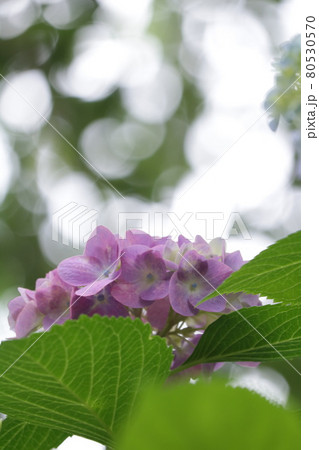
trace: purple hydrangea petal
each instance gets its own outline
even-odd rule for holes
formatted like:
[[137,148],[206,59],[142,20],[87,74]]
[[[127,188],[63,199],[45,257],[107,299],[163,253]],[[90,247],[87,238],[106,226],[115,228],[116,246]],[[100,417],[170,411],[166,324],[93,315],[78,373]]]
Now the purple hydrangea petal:
[[119,254],[119,246],[118,241],[111,231],[106,228],[102,226],[98,226],[95,231],[94,234],[88,241],[85,248],[84,255],[89,258],[94,258],[98,260],[103,267],[107,267],[113,264],[114,261],[118,258]]
[[85,314],[91,316],[95,314],[119,317],[120,315],[125,317],[129,315],[127,310],[121,303],[117,302],[111,294],[111,290],[109,286],[108,286],[95,295],[90,296],[86,297],[80,296],[74,296],[71,303],[71,319],[77,319],[81,314]]
[[216,362],[218,363],[214,363],[214,368],[213,370],[214,372],[218,370],[223,367],[225,363],[223,362]]
[[52,327],[51,326],[55,324],[59,324],[61,325],[67,320],[70,318],[70,314],[69,311],[65,310],[66,311],[62,311],[57,318],[54,314],[53,316],[49,315],[45,316],[43,319],[43,326],[44,330],[47,330]]
[[194,250],[188,250],[182,257],[180,261],[179,266],[178,273],[181,275],[183,271],[188,276],[190,272],[194,272],[194,273],[198,272],[202,274],[203,275],[206,273],[208,265],[206,258],[198,254],[198,252]]
[[[193,352],[201,337],[202,333],[195,335],[191,338],[186,341],[183,341],[181,347],[175,349],[175,356],[172,364],[171,369],[173,369],[179,366],[185,362],[190,356]],[[224,363],[208,363],[206,364],[200,364],[187,369],[180,374],[180,376],[185,376],[186,373],[189,376],[198,376],[199,372],[204,372],[210,374],[215,371],[222,367]]]
[[152,247],[152,249],[153,252],[157,252],[163,259],[164,248],[165,248],[164,244],[159,244]]
[[73,286],[81,286],[89,284],[95,281],[100,276],[103,269],[102,267],[96,259],[83,257],[84,256],[75,256],[66,259],[61,262],[58,267],[58,272],[63,281]]
[[137,256],[136,260],[136,264],[139,269],[148,271],[160,277],[165,277],[166,273],[166,267],[161,255],[157,252],[152,251],[154,250],[150,250],[142,254]]
[[177,271],[178,266],[177,264],[171,261],[167,260],[164,259],[164,262],[167,270],[171,272],[175,271],[176,269]]
[[[229,267],[215,259],[206,260],[193,250],[186,253],[180,263],[179,270],[172,276],[169,289],[169,295],[173,309],[184,316],[184,312],[188,311],[188,315],[194,315],[194,309],[189,308],[189,304],[194,307],[202,299],[217,288],[221,282],[229,276],[232,271]],[[198,309],[213,312],[220,312],[225,308],[226,302],[222,296],[217,297],[199,305]]]
[[82,314],[88,314],[91,310],[95,303],[94,296],[87,296],[89,297],[74,295],[71,301],[70,308],[70,318],[72,319],[76,319]]
[[144,245],[148,247],[149,248],[154,246],[155,245],[155,241],[153,237],[152,237],[148,234],[140,230],[128,230],[126,233],[126,238],[128,245],[136,245],[134,244]]
[[9,313],[8,319],[9,325],[11,330],[15,331],[17,338],[25,337],[31,332],[40,327],[42,322],[43,316],[37,307],[35,300],[35,292],[27,289],[22,288],[18,288],[20,295],[10,301],[8,305]]
[[126,250],[125,251],[121,258],[121,278],[125,281],[134,283],[139,281],[140,275],[140,268],[136,266],[136,260],[138,256],[144,253],[150,249],[143,245],[134,245]]
[[57,315],[68,309],[70,300],[70,292],[65,290],[59,286],[54,285],[45,288],[41,288],[37,290],[35,296],[37,305],[41,313],[45,315],[52,314],[53,312]]
[[202,333],[198,334],[195,334],[192,338],[187,340],[183,340],[181,346],[175,349],[174,353],[175,353],[173,362],[171,368],[172,369],[174,369],[184,363],[189,357],[193,352],[201,337],[202,337]]
[[177,258],[179,255],[179,248],[177,244],[170,239],[166,239],[165,244],[161,244],[153,247],[152,250],[155,251],[159,252],[165,264],[167,270],[172,271],[176,270],[178,268],[178,264],[176,262]]
[[[117,284],[118,285],[130,283],[131,289],[140,299],[149,301],[156,300],[166,297],[168,293],[168,276],[165,264],[159,252],[147,249],[145,252],[145,246],[138,245],[134,245],[121,257],[122,265],[122,274]],[[117,290],[117,295],[121,295],[119,290]]]
[[214,255],[212,250],[210,246],[201,236],[197,235],[195,238],[195,243],[194,241],[193,247],[199,254],[207,258],[213,258]]
[[151,325],[153,327],[158,329],[162,329],[165,325],[167,321],[169,315],[170,307],[170,303],[168,297],[165,298],[157,301],[150,305],[146,310],[146,316],[148,321]]
[[151,250],[137,256],[135,263],[136,267],[139,271],[139,278],[138,282],[140,290],[140,295],[143,300],[155,300],[163,298],[167,296],[169,283],[168,280],[169,274],[167,274],[165,263],[158,252],[154,252]]
[[176,271],[172,276],[169,287],[169,297],[171,305],[174,311],[184,316],[191,316],[195,315],[198,310],[192,306],[188,300],[188,293],[187,286],[182,282],[178,278]]
[[260,362],[256,362],[252,361],[251,362],[247,361],[249,362],[237,362],[235,363],[243,367],[248,367],[252,368],[257,367],[260,365]]
[[75,291],[77,295],[89,296],[94,295],[101,291],[104,287],[110,284],[114,281],[120,276],[121,272],[119,269],[118,271],[112,274],[107,278],[100,279],[96,279],[91,283]]
[[123,282],[117,282],[112,286],[111,291],[112,296],[119,302],[124,305],[133,308],[142,308],[150,305],[150,302],[141,299],[138,291],[132,288],[132,284]]
[[249,294],[243,293],[241,293],[239,297],[239,300],[243,307],[261,306],[262,304],[262,302],[260,300],[258,295]]
[[245,307],[257,306],[261,306],[262,304],[258,296],[257,295],[241,293],[233,293],[229,294],[226,294],[225,297],[227,301],[226,303],[225,309],[222,313],[228,313],[241,309]]
[[165,236],[163,237],[154,237],[154,240],[155,246],[161,245],[165,245],[166,241],[171,239],[170,236]]
[[36,289],[40,287],[46,280],[46,278],[38,278],[36,281]]
[[[114,279],[113,274],[118,271],[119,264],[118,260],[119,252],[119,246],[116,237],[105,227],[99,226],[94,234],[89,240],[86,245],[84,256],[72,257],[62,261],[58,267],[60,277],[67,283],[73,286],[86,286],[100,280],[101,276],[104,279]],[[103,287],[100,282],[99,289]],[[92,289],[89,294],[93,294]]]
[[225,252],[225,240],[220,238],[216,238],[208,243],[200,236],[196,236],[194,241],[193,247],[197,252],[203,256],[208,259],[214,258],[220,260],[218,261],[224,262]]
[[35,298],[36,304],[40,312],[44,315],[43,324],[44,329],[48,329],[53,323],[62,323],[70,317],[69,309],[71,298],[73,294],[73,288],[67,284],[60,278],[57,270],[55,269],[47,274],[45,279],[42,280],[35,292]]
[[234,251],[236,252],[226,254],[224,261],[224,263],[230,267],[233,271],[237,271],[238,270],[243,266],[244,262],[242,257],[240,251]]
[[34,300],[35,298],[35,291],[34,291],[24,288],[19,287],[18,290],[21,296],[26,302],[30,300]]
[[226,300],[225,297],[220,295],[208,300],[197,307],[201,310],[209,312],[222,312],[225,308],[226,304]]
[[11,331],[15,329],[15,325],[18,317],[23,308],[25,307],[26,303],[22,296],[18,296],[10,301],[8,305],[9,313],[8,320]]
[[129,315],[128,311],[126,310],[124,306],[115,300],[111,300],[110,299],[109,304],[104,304],[104,303],[97,305],[93,308],[92,308],[90,312],[87,313],[88,316],[92,316],[96,314],[103,316],[116,317],[128,317]]
[[[202,298],[212,292],[232,273],[231,269],[226,265],[214,259],[212,259],[207,261],[208,265],[207,271],[204,275],[206,282],[206,288],[203,287],[203,293],[207,288],[207,292]],[[226,306],[226,301],[224,297],[220,295],[203,303],[199,305],[199,309],[206,311],[216,312],[220,312]]]
[[189,239],[185,238],[183,235],[179,235],[178,238],[178,245],[180,248],[184,245],[186,244],[190,244],[191,243]]
[[148,288],[144,290],[140,293],[140,297],[144,300],[150,300],[148,301],[162,299],[168,295],[169,285],[169,280],[164,280],[153,284],[153,285]]
[[34,301],[29,301],[21,310],[17,317],[15,325],[16,338],[21,338],[26,336],[34,330],[39,327],[42,321],[43,315],[39,311]]

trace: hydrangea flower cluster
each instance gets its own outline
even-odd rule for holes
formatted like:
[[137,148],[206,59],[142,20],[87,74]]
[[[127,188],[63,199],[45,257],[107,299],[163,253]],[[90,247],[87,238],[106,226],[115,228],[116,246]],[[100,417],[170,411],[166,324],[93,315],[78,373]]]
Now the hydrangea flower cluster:
[[174,367],[182,362],[189,356],[205,328],[221,315],[243,307],[256,306],[261,304],[258,296],[240,293],[216,297],[196,306],[199,301],[212,292],[234,271],[238,270],[244,263],[239,251],[227,254],[224,239],[213,239],[209,244],[198,235],[193,242],[180,235],[176,243],[171,237],[155,238],[141,231],[127,231],[126,236],[123,240],[103,226],[98,226],[86,245],[83,255],[67,258],[43,278],[37,280],[35,290],[19,288],[20,295],[9,302],[9,322],[11,329],[15,330],[17,338],[21,338],[36,330],[47,330],[55,323],[62,324],[68,319],[77,319],[81,314],[138,318],[151,324],[156,334],[166,338],[168,342],[175,350]]

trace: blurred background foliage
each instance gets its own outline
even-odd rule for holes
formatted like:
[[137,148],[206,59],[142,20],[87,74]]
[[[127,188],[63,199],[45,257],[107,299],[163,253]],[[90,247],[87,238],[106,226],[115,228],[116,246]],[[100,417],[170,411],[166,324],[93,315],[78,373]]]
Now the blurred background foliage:
[[[272,128],[279,127],[274,134],[268,126],[269,112],[264,112],[289,85],[300,71],[300,42],[297,36],[298,1],[180,0],[2,0],[0,4],[0,140],[1,177],[0,184],[0,282],[2,338],[8,334],[5,308],[9,299],[15,296],[17,286],[34,287],[35,278],[45,275],[60,259],[79,251],[51,239],[52,216],[71,201],[99,211],[99,221],[116,232],[116,213],[123,211],[173,211],[181,215],[186,211],[223,211],[226,218],[230,211],[239,211],[252,237],[250,242],[234,236],[234,245],[248,259],[277,239],[299,228],[299,216],[300,90],[291,88],[271,110]],[[284,374],[295,397],[299,395],[299,377],[284,362],[275,364],[276,370]],[[250,132],[245,132],[259,116],[259,121]],[[225,154],[240,135],[240,142]],[[216,162],[210,174],[204,172]],[[271,65],[275,57],[275,72]],[[291,39],[283,48],[282,43]]]
[[293,138],[293,145],[295,156],[295,166],[292,175],[292,182],[299,186],[301,181],[301,118],[301,103],[300,98],[301,80],[299,79],[301,75],[301,36],[297,35],[289,41],[285,43],[281,46],[280,52],[273,65],[276,71],[276,82],[274,87],[267,95],[265,102],[265,108],[270,110],[271,117],[270,126],[275,132],[278,128],[280,117],[287,123],[292,134]]

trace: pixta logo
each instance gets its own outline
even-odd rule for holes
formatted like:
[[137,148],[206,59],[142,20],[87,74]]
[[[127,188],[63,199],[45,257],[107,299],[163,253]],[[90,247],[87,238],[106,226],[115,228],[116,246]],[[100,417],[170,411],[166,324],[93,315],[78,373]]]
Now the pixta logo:
[[120,212],[118,215],[118,234],[123,237],[126,231],[134,229],[141,230],[159,238],[166,236],[170,236],[175,240],[180,234],[191,240],[195,239],[195,234],[199,234],[207,240],[210,240],[216,237],[221,237],[227,240],[231,236],[237,236],[250,241],[251,236],[243,219],[238,212],[232,212],[226,215],[222,212],[193,212],[195,211],[178,214],[171,212]]
[[74,249],[78,249],[85,244],[89,237],[96,228],[97,224],[96,219],[98,212],[83,205],[80,205],[74,202],[71,202],[57,211],[52,216],[52,240],[74,248]]

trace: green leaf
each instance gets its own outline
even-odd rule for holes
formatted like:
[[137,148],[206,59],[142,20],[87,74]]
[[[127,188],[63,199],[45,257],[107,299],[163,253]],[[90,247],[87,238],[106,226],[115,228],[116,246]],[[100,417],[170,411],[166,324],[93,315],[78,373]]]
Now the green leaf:
[[203,299],[198,304],[202,303],[207,300],[221,294],[243,292],[265,296],[276,301],[281,302],[300,301],[301,297],[300,291],[301,281],[301,257],[300,253],[301,237],[301,232],[296,232],[270,246],[245,265],[239,270],[235,272],[220,285],[214,292]]
[[200,381],[196,385],[184,384],[168,388],[154,389],[149,391],[135,413],[131,422],[119,438],[118,450],[161,450],[165,449],[184,450],[236,450],[281,450],[285,449],[294,450],[300,449],[300,421],[297,414],[274,405],[256,394],[240,388],[225,387],[222,382],[215,380],[213,384],[204,383]]
[[77,321],[68,321],[62,326],[54,326],[51,331],[41,335],[34,334],[25,339],[2,342],[0,349],[0,374],[4,372],[0,380],[0,398],[1,412],[17,420],[25,421],[27,417],[30,424],[56,429],[88,438],[113,447],[113,434],[121,423],[129,417],[142,386],[164,381],[168,375],[172,357],[171,349],[167,347],[165,340],[151,334],[151,327],[138,320],[127,318],[112,318],[96,316],[92,318],[83,315]]
[[10,418],[6,418],[2,423],[0,437],[0,450],[8,450],[17,449],[22,450],[45,449],[49,449],[57,447],[69,436],[68,433],[23,422],[14,420]]
[[204,333],[193,353],[183,365],[175,369],[176,372],[197,364],[228,361],[268,361],[282,358],[291,359],[300,356],[300,336],[301,330],[300,305],[281,305],[281,304],[247,308],[242,309],[223,316],[209,326]]

